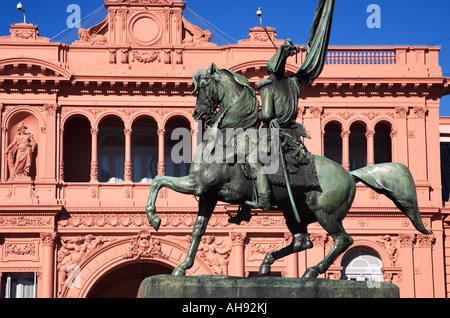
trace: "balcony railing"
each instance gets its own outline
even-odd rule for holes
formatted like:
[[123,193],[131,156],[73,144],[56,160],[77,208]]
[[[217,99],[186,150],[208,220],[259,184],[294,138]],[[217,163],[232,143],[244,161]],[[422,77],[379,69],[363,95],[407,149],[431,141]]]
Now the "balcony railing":
[[328,50],[326,60],[326,64],[351,64],[355,65],[360,64],[396,64],[396,51],[393,49],[336,49],[332,48]]

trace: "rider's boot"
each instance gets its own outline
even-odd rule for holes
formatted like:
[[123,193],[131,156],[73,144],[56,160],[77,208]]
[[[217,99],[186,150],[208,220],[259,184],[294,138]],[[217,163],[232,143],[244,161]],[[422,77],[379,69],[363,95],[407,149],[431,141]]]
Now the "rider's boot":
[[257,209],[261,209],[264,211],[269,211],[271,208],[272,207],[270,203],[270,193],[269,195],[265,193],[264,194],[260,193],[262,194],[259,194],[257,200],[255,201],[245,201],[245,204],[250,207],[253,208]]
[[263,210],[263,211],[267,211],[271,209],[270,199],[271,195],[271,191],[269,181],[267,176],[264,172],[261,164],[259,163],[248,163],[251,168],[252,172],[256,178],[255,186],[257,194],[257,198],[253,201],[246,201],[245,204],[252,208],[259,208]]

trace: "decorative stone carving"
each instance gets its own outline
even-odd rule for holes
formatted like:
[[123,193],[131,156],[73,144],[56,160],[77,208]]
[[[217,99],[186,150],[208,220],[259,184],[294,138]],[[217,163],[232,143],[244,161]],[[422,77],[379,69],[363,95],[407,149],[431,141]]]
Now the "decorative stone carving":
[[311,113],[313,117],[318,118],[321,116],[323,110],[322,107],[312,106],[314,107],[310,107],[310,113]]
[[123,49],[120,49],[121,53],[121,63],[124,64],[128,64],[129,60],[129,49],[127,48]]
[[256,27],[249,30],[248,39],[247,41],[263,42],[267,42],[268,45],[272,45],[272,42],[276,41],[276,32],[275,28],[265,27],[267,28],[258,27]]
[[4,255],[7,257],[11,255],[17,255],[22,256],[27,255],[34,256],[36,253],[36,245],[34,244],[20,244],[14,243],[16,244],[5,244],[5,251]]
[[406,117],[408,113],[408,108],[406,107],[396,107],[395,112],[399,118],[406,118]]
[[396,245],[397,239],[392,238],[388,235],[383,235],[385,236],[380,236],[378,240],[377,239],[377,243],[384,247],[387,252],[388,253],[391,264],[391,266],[396,266],[399,254]]
[[414,107],[414,113],[417,118],[425,118],[427,112],[425,108],[423,107]]
[[91,33],[87,29],[81,28],[78,30],[79,42],[83,44],[94,45],[103,45],[107,43],[107,40],[105,36],[101,34]]
[[244,245],[245,240],[247,236],[247,234],[245,233],[241,233],[233,232],[229,234],[233,245],[237,245],[241,246]]
[[18,128],[18,133],[15,137],[12,143],[8,146],[6,150],[8,165],[10,176],[10,180],[13,180],[17,177],[29,177],[30,171],[31,166],[34,161],[33,155],[36,148],[37,144],[32,134],[27,132],[28,127],[23,123],[21,123]]
[[249,258],[252,259],[260,259],[262,260],[266,254],[274,252],[280,249],[280,248],[279,244],[274,243],[270,244],[258,243],[251,243],[249,247]]
[[116,49],[109,49],[108,51],[109,63],[111,64],[115,64],[117,60],[117,56]]
[[419,234],[415,236],[417,237],[416,243],[418,247],[424,247],[428,248],[433,246],[436,240],[435,236],[433,234],[432,236],[428,235]]
[[198,252],[197,256],[199,257],[208,264],[216,275],[228,275],[228,268],[229,258],[231,250],[230,246],[224,241],[224,239],[220,242],[216,241],[215,236],[203,236],[200,243],[198,248]]
[[155,51],[133,51],[133,56],[135,61],[146,64],[148,63],[159,62],[161,61],[159,52]]
[[48,245],[53,246],[55,242],[57,236],[56,233],[52,232],[43,232],[45,233],[41,233],[40,236],[43,243],[43,245]]
[[188,46],[213,45],[209,42],[211,41],[211,37],[212,35],[210,30],[203,30],[187,21],[184,17],[182,18],[184,29],[184,36],[183,43]]
[[152,238],[150,232],[146,230],[142,230],[144,231],[140,231],[136,237],[131,238],[127,254],[123,256],[126,259],[151,258],[155,257],[159,257],[164,259],[168,259],[170,257],[164,253],[163,253],[160,241]]
[[401,247],[412,247],[416,239],[415,235],[413,234],[400,234],[398,238],[399,242]]
[[95,237],[90,234],[83,237],[78,237],[74,239],[67,240],[61,239],[61,247],[58,252],[57,260],[58,264],[57,268],[58,272],[58,281],[59,291],[61,291],[63,286],[69,279],[73,280],[75,275],[79,272],[79,267],[82,262],[87,259],[92,252],[103,246],[105,242],[110,240],[102,237]]
[[173,2],[170,0],[119,0],[116,2],[123,3],[128,3],[145,4],[170,4]]
[[54,220],[53,216],[0,216],[0,228],[3,227],[13,228],[18,227],[48,227],[53,226]]

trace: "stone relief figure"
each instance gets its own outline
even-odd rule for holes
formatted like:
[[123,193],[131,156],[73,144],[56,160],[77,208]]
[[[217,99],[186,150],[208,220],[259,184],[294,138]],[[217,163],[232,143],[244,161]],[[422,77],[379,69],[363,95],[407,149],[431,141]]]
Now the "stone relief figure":
[[61,248],[58,253],[58,268],[57,266],[59,281],[59,291],[61,291],[63,286],[66,282],[69,283],[74,280],[74,276],[79,270],[79,266],[83,260],[84,260],[89,256],[91,252],[103,245],[103,244],[109,240],[102,237],[95,238],[93,235],[89,234],[84,237],[77,237],[76,239],[68,240],[61,240]]
[[183,42],[185,45],[189,45],[193,46],[209,44],[210,45],[212,44],[210,43],[212,35],[210,30],[203,30],[187,21],[183,16],[184,34],[184,38]]
[[21,123],[18,128],[18,133],[15,137],[12,143],[6,148],[8,166],[10,175],[10,180],[12,180],[16,177],[29,177],[30,173],[30,169],[33,162],[33,154],[36,148],[37,144],[32,134],[27,132],[28,127],[23,123]]
[[398,260],[398,252],[399,252],[396,246],[396,243],[397,239],[392,238],[388,235],[383,235],[385,236],[379,236],[379,238],[377,241],[379,244],[385,248],[389,256],[391,263],[392,266],[395,266]]
[[216,242],[215,236],[203,236],[198,248],[200,258],[206,261],[216,275],[228,275],[228,265],[231,248],[226,244]]
[[92,45],[103,45],[107,43],[107,40],[105,36],[101,34],[90,34],[88,29],[80,28],[78,32],[78,35],[81,43],[88,43]]

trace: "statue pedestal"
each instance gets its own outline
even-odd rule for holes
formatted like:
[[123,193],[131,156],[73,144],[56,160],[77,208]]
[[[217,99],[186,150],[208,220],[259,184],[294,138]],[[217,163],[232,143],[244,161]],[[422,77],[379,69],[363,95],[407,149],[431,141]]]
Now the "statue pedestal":
[[212,276],[206,275],[191,277],[179,277],[168,275],[156,275],[145,278],[140,286],[137,297],[142,298],[226,298],[230,299],[253,298],[373,298],[399,298],[399,288],[394,284],[382,282],[361,282],[342,280],[296,278],[265,277],[247,278],[227,276]]

